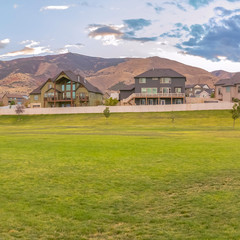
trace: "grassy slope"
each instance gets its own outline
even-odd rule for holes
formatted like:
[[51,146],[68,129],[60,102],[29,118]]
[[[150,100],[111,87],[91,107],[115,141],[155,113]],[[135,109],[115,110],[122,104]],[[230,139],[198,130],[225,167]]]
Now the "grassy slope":
[[0,239],[118,239],[126,240],[141,239],[149,240],[160,239],[240,239],[239,195],[240,191],[240,150],[239,146],[240,124],[233,130],[230,111],[200,111],[198,112],[182,112],[174,113],[175,123],[170,122],[172,113],[114,114],[107,120],[102,115],[96,114],[39,116],[22,116],[22,121],[17,121],[16,116],[0,116],[0,122]]

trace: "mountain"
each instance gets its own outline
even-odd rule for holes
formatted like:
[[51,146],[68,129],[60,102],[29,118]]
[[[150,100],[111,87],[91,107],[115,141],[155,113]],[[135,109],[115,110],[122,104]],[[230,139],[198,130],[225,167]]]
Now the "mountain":
[[92,57],[71,53],[66,54],[54,55],[17,59],[9,61],[0,61],[0,93],[3,92],[28,93],[45,81],[49,78],[53,77],[61,71],[64,70],[70,70],[85,77],[89,81],[103,91],[120,82],[124,82],[126,84],[130,84],[134,82],[134,76],[152,68],[170,68],[187,77],[187,84],[200,83],[206,83],[213,87],[213,85],[219,78],[202,69],[186,65],[178,62],[163,58],[156,57],[144,58],[106,58]]
[[229,72],[222,70],[218,70],[211,72],[212,74],[220,79],[226,79],[230,78],[236,74],[234,73]]

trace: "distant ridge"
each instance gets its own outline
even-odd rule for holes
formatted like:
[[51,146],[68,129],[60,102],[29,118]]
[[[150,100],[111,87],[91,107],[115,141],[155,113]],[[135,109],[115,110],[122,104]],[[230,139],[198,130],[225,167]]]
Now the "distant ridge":
[[202,83],[206,83],[211,87],[220,78],[202,69],[190,66],[171,60],[157,57],[141,58],[105,58],[93,57],[72,53],[66,53],[66,54],[42,56],[16,59],[9,61],[0,61],[0,92],[28,93],[30,92],[48,78],[53,77],[62,70],[70,70],[85,77],[91,83],[103,91],[120,82],[126,84],[130,84],[134,82],[134,76],[138,75],[152,68],[170,68],[187,77],[187,84]]
[[235,73],[228,72],[223,70],[215,70],[217,71],[213,71],[212,74],[220,79],[224,79],[231,78],[233,76],[234,76]]

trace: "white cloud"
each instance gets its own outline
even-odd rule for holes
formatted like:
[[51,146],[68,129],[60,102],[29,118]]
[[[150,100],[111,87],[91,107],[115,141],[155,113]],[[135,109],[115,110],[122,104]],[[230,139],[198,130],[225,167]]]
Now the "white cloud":
[[80,43],[76,43],[78,44],[68,44],[63,47],[66,48],[78,48],[79,49],[83,47],[84,45]]
[[14,9],[18,8],[18,6],[19,5],[15,4],[13,6]]
[[60,5],[62,6],[58,5],[60,6],[46,6],[41,8],[40,11],[51,10],[65,10],[71,7],[68,5]]
[[0,49],[5,47],[6,45],[10,43],[10,39],[7,38],[7,39],[0,40]]
[[39,42],[37,42],[33,40],[24,40],[26,41],[21,41],[23,42],[19,43],[25,45],[25,47],[31,48],[35,46],[37,46],[41,43]]

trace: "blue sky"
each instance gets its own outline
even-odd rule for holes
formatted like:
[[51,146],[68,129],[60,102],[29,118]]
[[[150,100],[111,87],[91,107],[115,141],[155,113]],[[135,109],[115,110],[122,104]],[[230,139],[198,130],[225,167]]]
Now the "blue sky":
[[240,71],[240,0],[134,0],[123,0],[119,1],[109,0],[0,0],[0,60],[8,60],[22,57],[73,52],[90,56],[103,57],[144,57],[157,56],[175,60],[187,64],[203,68],[209,71],[221,69],[234,72]]

